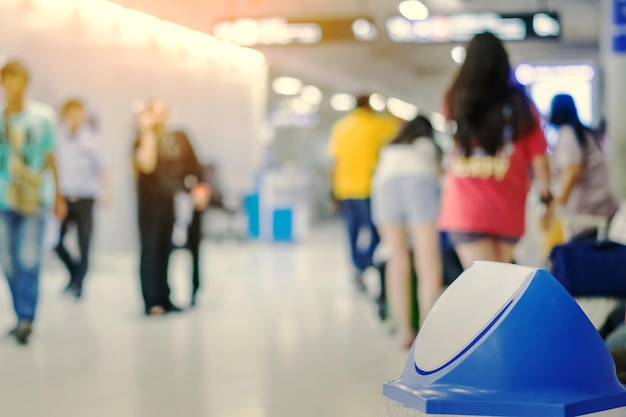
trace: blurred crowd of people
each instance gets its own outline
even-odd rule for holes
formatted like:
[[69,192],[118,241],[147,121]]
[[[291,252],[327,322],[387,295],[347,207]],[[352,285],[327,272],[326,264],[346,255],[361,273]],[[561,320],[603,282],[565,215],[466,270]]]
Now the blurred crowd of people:
[[[610,188],[607,168],[598,135],[581,122],[573,98],[561,93],[554,97],[549,115],[542,116],[521,85],[515,82],[508,55],[502,42],[490,32],[475,36],[468,46],[465,60],[454,77],[443,99],[443,110],[454,145],[444,153],[436,141],[430,120],[421,115],[403,125],[391,116],[373,111],[366,96],[359,98],[356,110],[336,123],[331,136],[332,178],[333,197],[337,202],[346,225],[357,286],[362,287],[363,271],[374,264],[374,254],[381,238],[388,253],[384,275],[384,285],[402,345],[410,348],[419,326],[411,320],[411,299],[409,280],[413,271],[417,276],[417,300],[420,322],[424,321],[444,287],[441,252],[442,236],[451,241],[463,267],[467,268],[476,261],[514,262],[514,249],[525,233],[527,198],[534,182],[544,209],[540,224],[548,231],[559,216],[576,215],[614,216],[620,206]],[[544,133],[546,123],[558,128],[558,142],[554,149],[549,150]],[[597,232],[583,228],[575,233],[580,236]]]
[[[549,115],[542,117],[522,86],[515,83],[508,55],[501,41],[491,33],[482,33],[469,42],[465,59],[443,96],[443,111],[454,146],[442,149],[429,118],[419,115],[408,123],[371,109],[369,96],[359,97],[354,110],[334,125],[330,140],[332,199],[345,222],[356,286],[364,290],[363,274],[374,265],[376,252],[382,242],[388,253],[384,270],[384,285],[401,344],[408,347],[447,283],[442,246],[451,241],[461,271],[476,261],[514,262],[514,247],[525,234],[527,197],[534,181],[545,210],[540,224],[549,231],[559,216],[580,214],[613,217],[620,206],[611,190],[601,144],[605,140],[582,123],[571,95],[555,95]],[[52,107],[26,99],[30,74],[23,64],[12,60],[0,70],[0,79],[5,101],[0,120],[0,264],[10,287],[17,323],[10,333],[21,345],[28,342],[37,309],[46,209],[51,208],[61,223],[56,252],[69,274],[65,293],[81,299],[88,270],[94,224],[94,207],[113,198],[105,143],[90,121],[84,102],[70,98],[60,109],[60,124]],[[167,102],[157,99],[145,101],[136,114],[136,133],[131,157],[137,192],[137,216],[140,246],[139,278],[146,316],[183,311],[170,298],[168,270],[175,220],[175,198],[182,192],[192,203],[186,246],[193,255],[193,291],[190,304],[195,304],[200,278],[201,213],[209,206],[213,192],[186,132],[169,128]],[[410,275],[417,274],[418,324],[411,317]],[[550,154],[543,130],[546,122],[558,128],[558,142]],[[72,255],[65,242],[66,235],[75,228],[79,254]],[[581,228],[577,236],[596,232]]]
[[[28,343],[36,316],[39,293],[39,278],[44,246],[47,213],[51,207],[60,224],[58,242],[55,250],[67,271],[68,279],[64,292],[77,299],[83,297],[83,287],[88,271],[94,224],[94,209],[97,204],[106,204],[113,197],[110,182],[106,145],[91,121],[84,103],[77,99],[68,99],[60,110],[60,118],[52,107],[26,98],[30,72],[19,61],[10,61],[0,69],[0,83],[5,96],[0,121],[0,265],[9,285],[17,323],[10,333],[21,345]],[[208,207],[211,191],[203,177],[203,169],[185,132],[168,128],[168,105],[162,100],[155,99],[144,104],[137,114],[137,131],[132,157],[137,189],[140,244],[139,274],[146,315],[159,315],[183,310],[171,302],[168,281],[168,262],[173,248],[172,235],[175,219],[175,197],[181,193],[187,194],[193,203],[193,214],[190,219],[186,246],[193,255],[193,306],[200,283],[200,254],[201,212]],[[66,242],[66,234],[76,230],[77,253],[73,254]]]

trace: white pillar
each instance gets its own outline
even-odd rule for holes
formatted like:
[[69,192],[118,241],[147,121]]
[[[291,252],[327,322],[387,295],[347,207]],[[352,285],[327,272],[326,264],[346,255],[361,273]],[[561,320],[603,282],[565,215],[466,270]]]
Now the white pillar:
[[605,105],[608,130],[608,139],[610,144],[609,159],[611,175],[616,191],[620,198],[626,198],[626,0],[605,0],[604,24],[600,25],[604,28],[603,38],[605,73]]

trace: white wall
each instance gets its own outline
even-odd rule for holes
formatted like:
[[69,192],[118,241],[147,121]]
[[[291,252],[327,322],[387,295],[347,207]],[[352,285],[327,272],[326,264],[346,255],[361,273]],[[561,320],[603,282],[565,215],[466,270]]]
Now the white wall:
[[120,18],[111,18],[106,10],[92,10],[93,16],[79,12],[76,6],[64,10],[61,6],[69,0],[0,0],[0,57],[19,58],[30,68],[32,78],[30,96],[58,107],[69,96],[77,96],[86,100],[97,112],[103,138],[108,146],[111,158],[114,191],[111,205],[98,213],[97,245],[103,250],[125,250],[132,247],[136,241],[135,196],[130,167],[130,153],[134,130],[134,120],[130,103],[141,97],[164,97],[172,107],[172,123],[187,130],[202,160],[215,160],[220,166],[225,187],[235,195],[248,191],[259,157],[259,128],[265,116],[267,66],[257,52],[223,44],[205,44],[211,39],[203,38],[204,46],[182,47],[190,44],[191,34],[157,25],[144,17],[141,24],[134,20],[131,25],[115,24]]

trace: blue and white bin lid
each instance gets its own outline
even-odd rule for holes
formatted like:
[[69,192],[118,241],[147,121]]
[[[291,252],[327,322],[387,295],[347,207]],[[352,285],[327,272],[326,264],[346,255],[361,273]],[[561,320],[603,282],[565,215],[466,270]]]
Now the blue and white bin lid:
[[[571,417],[626,407],[626,389],[617,379],[614,362],[600,335],[576,302],[548,271],[528,267],[479,261],[461,275],[444,293],[429,314],[412,347],[400,379],[384,385],[383,392],[387,401],[388,415],[448,415],[542,417]],[[415,413],[389,413],[390,402],[405,410],[415,410]],[[626,415],[626,408],[622,408],[619,415]]]

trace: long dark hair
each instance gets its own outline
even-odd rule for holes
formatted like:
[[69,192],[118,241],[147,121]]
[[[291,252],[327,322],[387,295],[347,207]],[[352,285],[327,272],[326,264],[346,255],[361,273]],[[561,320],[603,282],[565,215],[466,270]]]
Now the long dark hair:
[[390,143],[391,145],[406,144],[411,144],[418,138],[422,137],[433,138],[433,128],[428,118],[419,114],[418,116],[404,126],[396,137]]
[[446,94],[445,101],[450,118],[456,122],[457,128],[454,134],[455,140],[466,156],[470,156],[474,146],[479,146],[489,155],[494,155],[504,146],[504,133],[506,128],[511,128],[511,138],[514,142],[521,136],[529,133],[536,127],[531,108],[531,103],[524,91],[511,81],[511,68],[508,55],[501,41],[491,33],[486,32],[477,35],[472,39],[467,48],[466,58]]
[[554,96],[551,105],[551,110],[550,123],[558,127],[565,125],[571,126],[575,132],[577,141],[583,150],[587,145],[586,137],[588,133],[592,133],[591,129],[584,125],[581,121],[574,101],[571,95],[565,94],[558,94]]
[[437,155],[438,159],[441,159],[443,155],[443,151],[434,138],[434,130],[430,121],[426,116],[418,115],[404,126],[393,140],[389,144],[390,146],[397,145],[405,145],[414,143],[419,138],[426,138],[431,140],[437,149]]

